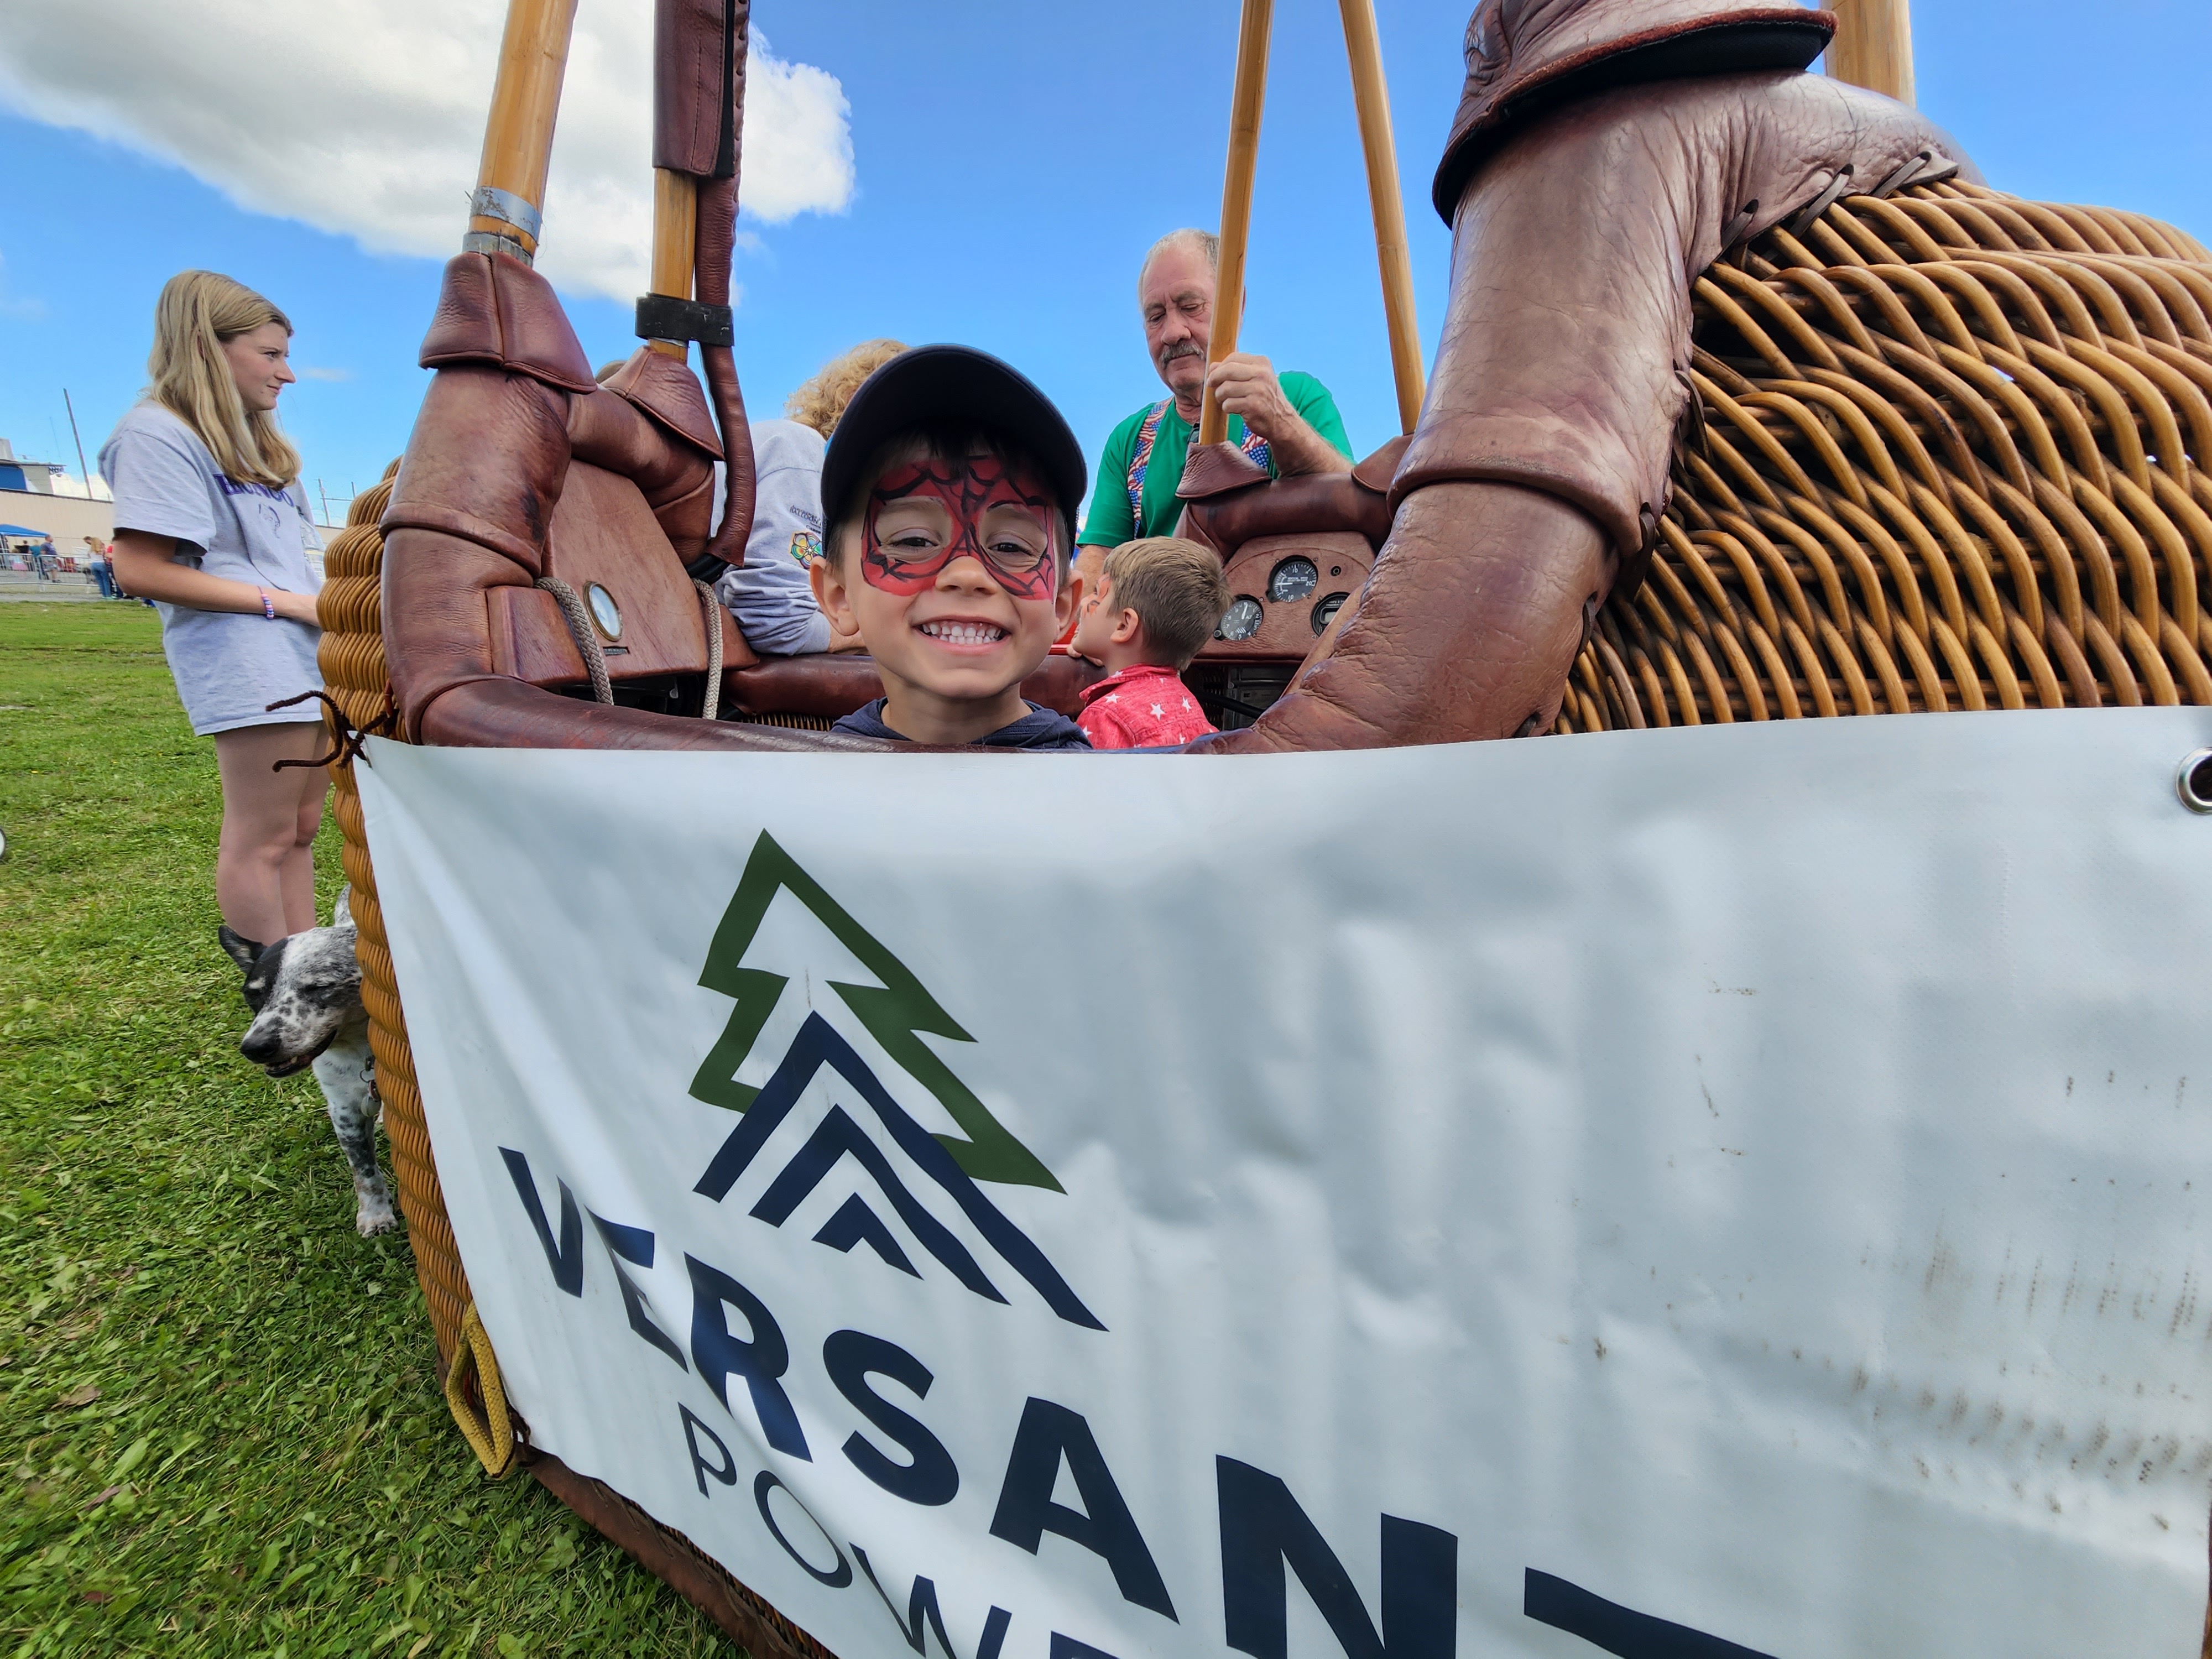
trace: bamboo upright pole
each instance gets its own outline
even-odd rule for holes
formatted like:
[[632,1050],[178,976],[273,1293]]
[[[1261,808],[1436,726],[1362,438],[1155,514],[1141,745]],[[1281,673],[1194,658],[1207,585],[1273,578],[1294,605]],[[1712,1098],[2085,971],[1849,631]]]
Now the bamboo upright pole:
[[[1218,270],[1207,354],[1209,366],[1235,351],[1241,323],[1252,191],[1265,91],[1273,0],[1243,0],[1220,224]],[[1225,441],[1228,418],[1210,386],[1205,394],[1197,441],[1202,445]]]
[[550,155],[577,0],[509,0],[465,248],[505,252],[529,262],[537,250]]
[[1827,53],[1827,72],[1833,77],[1887,94],[1909,105],[1916,102],[1910,0],[1832,0],[1838,19],[1838,29]]
[[1409,251],[1387,88],[1372,0],[1340,0],[1368,179],[1394,375],[1402,431],[1411,434],[1418,422],[1424,394],[1425,376],[1417,325]]
[[[670,168],[655,168],[653,239],[650,292],[684,300],[691,297],[696,252],[698,182],[689,173]],[[656,339],[650,343],[655,351],[680,359],[687,356],[688,348],[684,342]]]

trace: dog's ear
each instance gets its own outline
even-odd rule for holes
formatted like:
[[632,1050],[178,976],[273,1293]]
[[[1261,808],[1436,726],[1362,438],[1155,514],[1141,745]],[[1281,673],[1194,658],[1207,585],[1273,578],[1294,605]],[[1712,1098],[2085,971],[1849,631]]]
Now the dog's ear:
[[244,938],[225,925],[219,927],[219,940],[222,948],[244,974],[250,975],[255,964],[266,948],[264,945]]

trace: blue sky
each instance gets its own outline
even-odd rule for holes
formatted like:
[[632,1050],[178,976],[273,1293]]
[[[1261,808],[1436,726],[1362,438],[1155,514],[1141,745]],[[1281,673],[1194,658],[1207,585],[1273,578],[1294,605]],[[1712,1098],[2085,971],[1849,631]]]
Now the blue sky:
[[[836,76],[848,102],[855,186],[846,210],[758,224],[738,261],[739,368],[754,410],[775,413],[790,388],[845,344],[873,335],[979,344],[1023,367],[1058,400],[1092,457],[1113,423],[1158,394],[1133,317],[1133,268],[1153,237],[1217,216],[1237,11],[1231,0],[1135,11],[982,0],[928,7],[861,0],[756,0],[755,19],[781,58]],[[195,264],[225,270],[267,293],[295,319],[295,365],[318,373],[286,394],[283,417],[303,451],[309,492],[367,487],[402,447],[425,380],[413,361],[437,288],[436,258],[365,252],[352,239],[242,208],[181,166],[0,109],[7,204],[0,220],[0,429],[24,453],[75,464],[60,390],[71,389],[89,455],[142,385],[152,300],[168,274]],[[1917,46],[1921,106],[1959,136],[1997,186],[2048,199],[2094,201],[2158,214],[2212,242],[2212,141],[2201,118],[2203,64],[2212,53],[2212,9],[2177,0],[2100,0],[2092,32],[2077,0],[1921,0]],[[1363,452],[1396,429],[1367,209],[1336,7],[1328,0],[1280,0],[1256,198],[1245,344],[1329,384]],[[1432,349],[1446,273],[1448,236],[1426,204],[1427,179],[1458,94],[1465,1],[1376,0],[1406,189],[1424,341]],[[595,360],[630,349],[625,306],[571,289],[570,315]],[[258,14],[276,35],[309,10],[288,0]],[[574,216],[548,220],[548,241],[593,235]],[[453,178],[454,242],[469,177]]]

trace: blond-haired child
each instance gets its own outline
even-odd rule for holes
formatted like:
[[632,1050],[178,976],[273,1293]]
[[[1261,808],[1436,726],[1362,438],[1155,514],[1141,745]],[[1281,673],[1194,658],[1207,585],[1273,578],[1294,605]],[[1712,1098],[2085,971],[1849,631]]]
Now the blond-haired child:
[[1218,556],[1194,542],[1171,538],[1149,538],[1127,543],[1107,554],[1098,592],[1084,600],[1070,649],[1106,668],[1108,677],[1085,690],[1078,723],[1096,749],[1179,745],[1216,731],[1179,677],[1218,628],[1231,600]]

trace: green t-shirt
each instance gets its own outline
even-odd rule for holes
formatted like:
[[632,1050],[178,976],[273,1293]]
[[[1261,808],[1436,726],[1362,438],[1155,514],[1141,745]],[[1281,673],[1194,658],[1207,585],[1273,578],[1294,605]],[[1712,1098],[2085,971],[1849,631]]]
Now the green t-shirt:
[[[1171,403],[1160,419],[1142,486],[1142,524],[1135,523],[1128,491],[1128,474],[1143,424],[1155,405],[1147,404],[1117,426],[1104,446],[1085,526],[1078,538],[1079,545],[1115,546],[1138,538],[1171,535],[1182,509],[1176,495],[1194,431]],[[1295,410],[1322,436],[1347,459],[1352,453],[1340,414],[1328,389],[1311,375],[1292,371],[1279,374],[1279,382]],[[1242,446],[1247,434],[1243,418],[1231,416],[1228,428],[1229,442]]]

